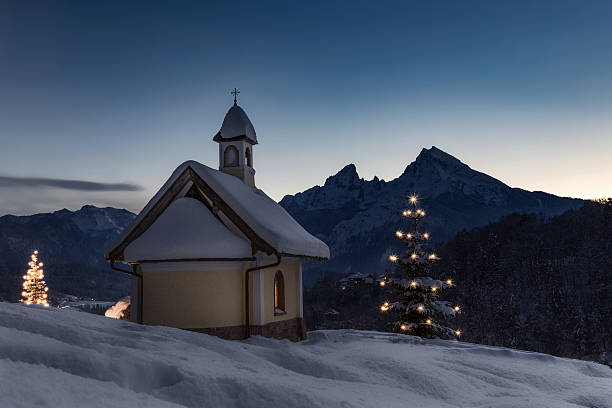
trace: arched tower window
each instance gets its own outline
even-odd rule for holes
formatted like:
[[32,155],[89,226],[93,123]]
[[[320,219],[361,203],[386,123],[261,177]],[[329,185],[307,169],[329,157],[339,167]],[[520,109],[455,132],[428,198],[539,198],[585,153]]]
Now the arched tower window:
[[282,272],[280,270],[276,272],[274,280],[274,311],[275,315],[285,314],[285,295],[284,280]]
[[229,145],[224,151],[224,167],[237,167],[238,165],[238,157],[239,159],[238,151],[236,147],[232,145]]
[[252,167],[252,157],[250,148],[247,147],[245,153],[246,162],[247,166]]

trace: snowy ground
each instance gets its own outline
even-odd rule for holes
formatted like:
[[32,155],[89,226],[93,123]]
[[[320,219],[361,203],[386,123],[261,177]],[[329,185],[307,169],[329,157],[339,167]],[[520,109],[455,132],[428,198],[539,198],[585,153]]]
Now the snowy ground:
[[344,331],[322,331],[309,333],[309,340],[301,343],[255,338],[243,342],[222,340],[206,335],[162,327],[148,327],[72,310],[44,309],[17,304],[0,303],[0,407],[275,407],[514,407],[612,407],[612,369],[595,363],[557,358],[546,355],[447,341],[427,341],[405,336],[374,332]]

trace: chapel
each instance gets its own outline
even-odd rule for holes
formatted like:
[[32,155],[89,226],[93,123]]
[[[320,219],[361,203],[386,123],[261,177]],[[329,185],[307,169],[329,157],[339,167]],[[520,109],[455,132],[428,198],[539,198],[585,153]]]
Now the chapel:
[[197,331],[229,339],[242,339],[254,334],[297,341],[306,338],[302,293],[302,261],[329,259],[329,248],[320,240],[310,234],[277,203],[255,186],[254,149],[258,142],[256,132],[249,118],[234,97],[234,103],[225,116],[220,129],[212,139],[218,144],[219,166],[217,170],[195,161],[182,163],[120,236],[108,244],[104,255],[113,269],[130,274],[132,278],[130,315],[132,321],[150,325],[161,325]]

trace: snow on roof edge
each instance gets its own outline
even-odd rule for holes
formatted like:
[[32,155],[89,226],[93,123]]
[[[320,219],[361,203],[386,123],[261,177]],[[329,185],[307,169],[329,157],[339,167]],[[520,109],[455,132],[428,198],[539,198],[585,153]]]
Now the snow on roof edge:
[[189,161],[186,161],[176,168],[170,177],[152,198],[148,202],[127,227],[123,230],[119,236],[109,242],[106,247],[104,255],[106,260],[110,258],[110,253],[120,245],[137,225],[140,224],[145,216],[175,182],[188,166]]
[[[149,201],[132,222],[122,232],[119,236],[108,243],[105,250],[105,258],[110,259],[110,253],[120,245],[151,210],[183,173],[189,167],[205,181],[259,236],[281,254],[322,259],[329,259],[330,255],[329,247],[323,242],[306,231],[286,210],[260,190],[254,190],[236,177],[211,168],[194,160],[189,160],[178,166],[160,189]],[[261,222],[267,215],[274,218],[273,222]],[[253,208],[254,201],[258,203],[263,208]],[[243,205],[242,201],[251,205]],[[246,199],[241,201],[238,196]],[[281,229],[286,227],[287,231]]]

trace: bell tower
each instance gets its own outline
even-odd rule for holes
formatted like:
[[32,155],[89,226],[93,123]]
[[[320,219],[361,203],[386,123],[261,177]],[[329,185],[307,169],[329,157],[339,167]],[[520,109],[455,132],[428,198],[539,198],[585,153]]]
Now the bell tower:
[[232,93],[234,96],[234,103],[225,116],[221,128],[218,133],[214,136],[213,140],[219,144],[219,170],[237,177],[253,188],[255,188],[254,176],[255,172],[253,165],[253,147],[258,143],[255,130],[250,120],[242,108],[237,105],[237,97],[238,91],[235,87]]

